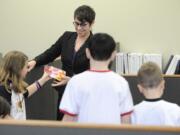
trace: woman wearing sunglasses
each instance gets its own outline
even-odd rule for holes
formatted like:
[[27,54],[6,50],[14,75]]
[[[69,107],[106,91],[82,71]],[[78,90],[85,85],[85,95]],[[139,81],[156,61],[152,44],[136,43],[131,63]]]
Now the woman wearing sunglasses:
[[[95,11],[90,7],[86,5],[83,5],[79,7],[74,11],[74,19],[73,23],[75,28],[75,32],[68,32],[66,31],[52,46],[41,54],[36,57],[28,63],[29,69],[30,70],[34,68],[35,67],[47,64],[51,62],[57,58],[57,57],[61,56],[62,68],[65,71],[67,76],[62,79],[64,80],[57,82],[59,81],[55,81],[52,85],[54,88],[55,86],[58,91],[59,95],[58,99],[57,110],[59,110],[59,104],[61,100],[65,87],[69,79],[75,74],[77,74],[89,69],[89,62],[86,56],[85,52],[85,48],[87,47],[89,40],[92,35],[92,34],[91,30],[95,20]],[[63,116],[63,114],[58,111],[57,114],[57,120],[61,120]]]

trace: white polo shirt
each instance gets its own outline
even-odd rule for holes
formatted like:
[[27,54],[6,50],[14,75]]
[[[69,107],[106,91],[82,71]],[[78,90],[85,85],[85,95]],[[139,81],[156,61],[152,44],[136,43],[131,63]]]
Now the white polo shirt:
[[131,113],[133,108],[133,102],[128,83],[124,78],[117,74],[111,71],[97,71],[89,70],[77,75],[76,75],[69,81],[67,85],[59,108],[61,112],[65,113],[66,114],[74,116],[78,115],[78,122],[99,123],[110,124],[121,123],[121,116]]
[[154,100],[148,101],[143,101],[135,106],[132,115],[132,123],[134,124],[151,125],[161,125],[176,126],[180,126],[180,107],[176,104],[165,101],[161,99],[160,100],[152,101]]

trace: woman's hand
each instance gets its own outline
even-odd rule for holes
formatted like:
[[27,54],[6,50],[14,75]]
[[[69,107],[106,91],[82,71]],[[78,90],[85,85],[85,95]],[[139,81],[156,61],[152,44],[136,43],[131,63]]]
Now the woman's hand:
[[29,72],[35,67],[36,63],[36,61],[34,60],[32,60],[28,62],[28,70]]
[[67,84],[70,79],[70,77],[66,76],[64,77],[62,77],[64,78],[60,81],[55,80],[52,84],[52,87],[62,86]]

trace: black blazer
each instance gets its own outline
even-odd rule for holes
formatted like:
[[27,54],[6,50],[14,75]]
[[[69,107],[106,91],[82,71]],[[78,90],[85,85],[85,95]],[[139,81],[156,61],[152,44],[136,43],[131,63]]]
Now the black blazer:
[[68,76],[72,76],[75,74],[77,74],[89,69],[89,61],[86,56],[85,51],[86,48],[91,37],[92,37],[92,32],[89,37],[78,51],[76,53],[74,48],[75,46],[75,41],[77,37],[77,33],[75,32],[65,32],[55,43],[55,44],[51,46],[51,47],[41,54],[39,56],[35,57],[36,65],[37,66],[43,65],[47,64],[51,62],[59,56],[61,56],[62,65],[62,69],[66,71],[67,75]]
[[[11,91],[13,90],[7,90],[4,85],[0,85],[0,96],[7,100],[10,105],[12,104],[11,101],[11,94],[12,96]],[[24,98],[28,98],[29,94],[30,93],[26,90],[24,94],[23,93]]]

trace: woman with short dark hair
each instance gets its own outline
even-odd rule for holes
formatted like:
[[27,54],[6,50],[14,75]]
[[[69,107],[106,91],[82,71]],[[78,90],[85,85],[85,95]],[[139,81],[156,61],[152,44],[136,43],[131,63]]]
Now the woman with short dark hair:
[[96,14],[94,10],[89,6],[85,5],[83,5],[79,7],[74,11],[74,20],[73,22],[75,29],[76,32],[67,32],[67,31],[56,41],[54,45],[53,45],[48,49],[46,51],[39,55],[33,60],[28,63],[29,67],[29,70],[33,69],[35,66],[39,66],[47,64],[51,62],[58,57],[61,56],[62,68],[62,69],[66,71],[67,76],[61,81],[60,82],[54,81],[56,82],[51,85],[57,89],[59,94],[58,103],[57,109],[58,109],[57,115],[57,119],[62,119],[63,115],[63,114],[59,112],[59,104],[66,85],[69,79],[75,74],[77,74],[89,69],[89,61],[86,56],[85,52],[85,48],[87,47],[89,41],[92,36],[92,27],[94,23]]

